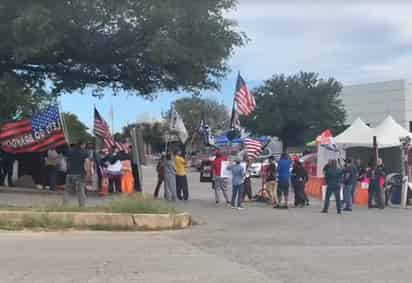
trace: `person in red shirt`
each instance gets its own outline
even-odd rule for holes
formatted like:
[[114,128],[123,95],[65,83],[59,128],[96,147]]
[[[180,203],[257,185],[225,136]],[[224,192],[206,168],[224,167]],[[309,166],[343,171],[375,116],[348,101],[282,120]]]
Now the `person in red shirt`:
[[227,183],[224,177],[221,177],[221,173],[222,165],[223,162],[228,160],[227,156],[224,156],[220,151],[216,151],[215,158],[215,159],[212,164],[213,182],[213,188],[215,192],[215,196],[216,204],[219,204],[220,200],[220,196],[219,191],[222,191],[222,193],[225,199],[226,203],[230,204],[230,203],[226,190],[226,183]]

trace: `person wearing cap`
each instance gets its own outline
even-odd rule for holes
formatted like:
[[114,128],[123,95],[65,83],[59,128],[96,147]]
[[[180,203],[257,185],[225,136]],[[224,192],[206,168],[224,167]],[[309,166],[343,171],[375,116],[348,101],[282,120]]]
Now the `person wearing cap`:
[[223,155],[219,150],[217,150],[215,156],[215,160],[213,160],[212,165],[213,183],[213,187],[215,194],[215,198],[216,204],[219,204],[220,200],[220,195],[219,191],[221,191],[226,203],[230,203],[226,190],[226,179],[223,177],[221,177],[222,164],[223,162],[228,160],[227,156]]
[[240,159],[236,159],[235,164],[230,165],[228,168],[231,171],[232,175],[232,184],[233,188],[232,193],[232,197],[231,204],[232,208],[242,210],[243,208],[242,204],[243,196],[243,181],[245,177],[246,173],[245,170],[241,164],[241,163]]

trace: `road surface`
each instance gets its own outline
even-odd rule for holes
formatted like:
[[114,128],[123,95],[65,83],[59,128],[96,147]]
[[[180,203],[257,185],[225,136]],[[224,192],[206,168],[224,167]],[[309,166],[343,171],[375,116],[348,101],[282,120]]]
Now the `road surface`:
[[[360,208],[349,214],[337,215],[332,206],[328,215],[320,214],[321,207],[319,202],[313,202],[312,206],[301,209],[277,210],[258,204],[247,204],[247,209],[243,211],[233,210],[223,204],[216,206],[209,185],[198,183],[198,174],[191,174],[190,179],[191,200],[186,203],[179,203],[178,207],[192,213],[200,224],[188,230],[157,233],[60,232],[56,233],[0,232],[0,282],[125,282],[160,283],[259,282],[317,282],[412,282],[412,210],[387,209],[383,211]],[[145,168],[145,191],[153,189],[155,181],[153,168]]]

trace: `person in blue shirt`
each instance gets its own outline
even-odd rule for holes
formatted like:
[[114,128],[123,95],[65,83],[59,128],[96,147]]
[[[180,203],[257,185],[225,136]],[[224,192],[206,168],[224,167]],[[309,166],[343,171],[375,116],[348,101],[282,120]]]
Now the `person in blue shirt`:
[[244,183],[244,179],[246,175],[246,173],[244,168],[240,163],[240,159],[237,159],[235,163],[235,164],[229,166],[228,168],[232,173],[232,183],[233,187],[231,204],[232,208],[236,208],[240,210],[243,209],[242,204],[243,197]]
[[[289,157],[287,153],[282,153],[281,158],[278,163],[278,197],[280,205],[281,206],[275,206],[275,208],[279,207],[284,208],[288,208],[288,202],[289,186],[291,174],[291,170],[292,162]],[[284,201],[282,205],[282,195]]]

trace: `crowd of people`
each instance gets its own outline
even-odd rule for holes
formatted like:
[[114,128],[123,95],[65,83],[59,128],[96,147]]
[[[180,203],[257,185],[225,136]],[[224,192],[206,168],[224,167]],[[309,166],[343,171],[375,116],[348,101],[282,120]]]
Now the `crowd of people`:
[[182,151],[178,150],[173,154],[170,152],[166,153],[162,153],[161,157],[156,167],[158,177],[158,181],[155,190],[154,195],[155,199],[159,197],[159,192],[162,185],[164,182],[164,199],[171,201],[182,200],[186,201],[189,200],[189,190],[187,176],[187,171],[188,163]]
[[[85,187],[85,191],[95,191],[103,194],[124,192],[129,193],[141,190],[139,182],[137,166],[132,154],[124,149],[121,150],[117,147],[96,151],[94,144],[80,143],[48,150],[44,155],[36,155],[35,159],[39,159],[40,171],[42,177],[41,180],[34,180],[38,189],[55,191],[60,189],[71,188],[74,184],[78,187]],[[10,187],[14,186],[13,179],[13,165],[19,156],[1,152],[0,157],[0,187],[6,184]],[[30,165],[34,167],[38,163]]]
[[[357,183],[360,182],[368,184],[368,208],[375,208],[384,209],[385,205],[385,190],[384,192],[386,172],[382,159],[378,158],[376,164],[370,161],[366,168],[362,168],[360,160],[355,161],[350,159],[346,159],[343,167],[339,161],[340,160],[330,160],[323,170],[325,178],[326,187],[326,193],[324,205],[322,212],[327,213],[329,208],[330,198],[333,194],[336,201],[337,214],[341,214],[342,210],[345,211],[351,212],[353,208],[354,197]],[[341,188],[343,188],[343,200],[344,208],[342,209]]]
[[[222,200],[233,208],[243,209],[243,203],[247,199],[267,202],[275,208],[288,208],[290,186],[294,192],[294,206],[302,208],[309,205],[309,199],[305,191],[305,186],[309,179],[307,171],[298,157],[290,158],[289,154],[283,153],[277,162],[273,156],[269,158],[269,163],[262,169],[262,188],[253,196],[251,177],[249,173],[250,162],[243,160],[228,161],[228,157],[217,149],[212,165],[212,187],[216,204],[220,204]],[[359,182],[368,183],[369,195],[368,204],[369,208],[378,208],[383,209],[385,205],[384,188],[386,174],[382,159],[378,159],[376,166],[371,163],[366,167],[362,167],[359,160],[346,159],[343,164],[338,160],[330,160],[323,170],[325,178],[326,190],[324,204],[322,212],[327,213],[329,208],[331,195],[335,197],[337,210],[339,214],[343,211],[352,212],[355,195],[356,187]],[[183,153],[179,151],[174,154],[169,153],[163,154],[157,165],[158,182],[154,192],[154,197],[158,199],[161,186],[164,182],[165,191],[164,198],[171,201],[182,200],[188,200],[189,196],[186,172],[188,165]],[[231,175],[232,193],[230,197],[228,190],[229,178],[222,175],[224,163],[228,164],[227,169]],[[341,199],[341,188],[343,192],[343,199]]]

